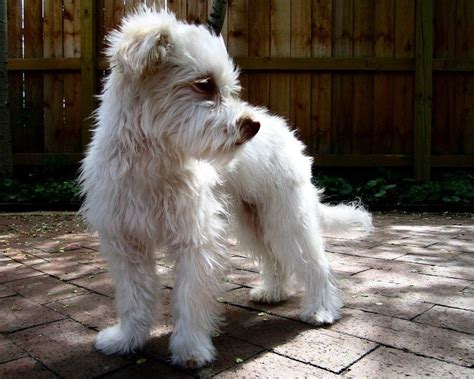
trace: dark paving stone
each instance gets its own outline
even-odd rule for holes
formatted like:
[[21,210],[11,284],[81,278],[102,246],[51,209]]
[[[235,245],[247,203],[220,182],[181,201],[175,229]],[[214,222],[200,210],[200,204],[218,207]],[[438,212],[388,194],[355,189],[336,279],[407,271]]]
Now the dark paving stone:
[[63,319],[64,316],[45,307],[22,297],[18,296],[17,296],[0,299],[0,313],[3,317],[0,317],[0,332],[9,332],[57,320]]
[[23,358],[12,361],[6,363],[0,364],[0,378],[4,379],[33,378],[43,379],[44,378],[57,378],[53,373],[42,366],[40,362],[37,361],[30,357],[25,357]]
[[94,341],[97,333],[80,324],[71,320],[60,321],[32,328],[12,334],[11,337],[14,341],[56,373],[63,377],[72,378],[89,378],[98,376],[114,370],[126,365],[131,362],[130,358],[117,356],[107,356],[95,350]]
[[0,336],[0,363],[6,362],[27,356],[26,352],[25,352],[13,343],[12,341],[1,335]]
[[328,371],[300,362],[291,359],[271,352],[264,352],[237,365],[233,368],[220,373],[215,378],[223,379],[246,378],[319,378],[330,379],[338,377]]
[[55,311],[71,318],[83,324],[100,330],[117,323],[117,319],[113,300],[107,297],[93,293],[87,294],[61,300],[47,304],[47,307]]
[[117,379],[144,378],[193,378],[193,376],[166,364],[147,358],[138,358],[133,364],[110,374],[105,375],[104,378]]
[[38,276],[15,281],[4,284],[12,290],[16,290],[18,293],[32,301],[42,304],[58,300],[76,296],[87,293],[87,291],[83,289],[67,283],[51,276],[44,275]]
[[399,350],[384,347],[380,347],[353,365],[344,373],[344,377],[353,378],[373,378],[382,376],[388,378],[415,377],[452,378],[467,378],[472,376],[473,370],[469,368],[456,365],[429,358],[422,357],[417,355]]
[[42,275],[42,272],[38,271],[19,263],[10,263],[10,262],[4,265],[0,264],[0,283],[4,283],[24,278]]
[[450,308],[437,305],[414,319],[414,321],[439,327],[443,328],[447,328],[467,333],[474,334],[474,312],[466,310]]

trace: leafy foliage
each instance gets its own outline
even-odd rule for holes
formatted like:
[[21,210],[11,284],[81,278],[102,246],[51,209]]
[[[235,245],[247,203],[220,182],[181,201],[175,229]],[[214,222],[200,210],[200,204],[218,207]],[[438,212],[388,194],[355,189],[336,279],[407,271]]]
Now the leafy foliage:
[[457,205],[470,205],[474,204],[474,177],[465,173],[461,173],[450,174],[448,173],[443,175],[439,179],[423,183],[417,183],[412,179],[402,178],[378,177],[367,181],[351,182],[349,180],[339,177],[318,176],[315,181],[318,186],[324,188],[324,199],[331,201],[345,201],[360,197],[365,203],[372,204],[401,205],[425,204],[426,205],[434,204]]
[[8,178],[0,179],[0,203],[32,203],[55,204],[79,204],[81,200],[77,183],[75,180],[70,180],[48,179],[43,182],[37,182],[33,183],[27,182],[21,182],[17,180]]
[[[317,186],[324,189],[323,199],[330,202],[349,201],[359,198],[366,204],[375,205],[381,204],[390,206],[419,204],[423,205],[442,204],[447,206],[460,205],[474,205],[474,176],[465,173],[446,173],[436,180],[424,183],[417,183],[412,179],[401,178],[390,175],[380,176],[370,180],[354,179],[349,180],[342,177],[326,176],[322,175],[315,178],[315,182]],[[23,180],[7,178],[0,178],[0,203],[26,204],[24,203],[67,205],[80,204],[82,200],[79,191],[77,180],[47,176],[44,172],[43,175],[36,175],[31,179]],[[46,176],[46,180],[40,179]]]

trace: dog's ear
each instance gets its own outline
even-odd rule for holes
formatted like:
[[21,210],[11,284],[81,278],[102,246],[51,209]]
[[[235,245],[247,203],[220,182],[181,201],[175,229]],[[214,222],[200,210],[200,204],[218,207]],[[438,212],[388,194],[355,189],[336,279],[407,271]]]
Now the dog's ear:
[[140,76],[148,72],[152,72],[157,69],[163,63],[167,60],[167,56],[171,46],[167,32],[160,30],[152,30],[145,33],[139,32],[128,35],[122,40],[112,56],[111,55],[112,64],[122,70],[131,73],[135,75]]

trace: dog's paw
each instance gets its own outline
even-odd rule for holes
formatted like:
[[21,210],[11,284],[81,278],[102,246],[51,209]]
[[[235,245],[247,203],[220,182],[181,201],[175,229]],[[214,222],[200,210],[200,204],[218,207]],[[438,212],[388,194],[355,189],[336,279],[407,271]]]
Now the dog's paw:
[[327,324],[332,324],[336,321],[341,317],[339,311],[330,311],[326,309],[321,309],[317,311],[305,311],[300,314],[300,319],[303,321],[317,326]]
[[96,349],[108,355],[115,354],[119,354],[124,355],[138,350],[142,347],[143,341],[139,341],[135,338],[130,338],[132,337],[126,335],[120,327],[120,323],[115,325],[107,328],[99,332],[97,336],[95,345]]
[[270,304],[282,302],[288,300],[288,295],[284,289],[274,289],[274,290],[266,288],[262,286],[258,286],[250,290],[250,297],[251,301],[259,303],[265,303]]
[[171,342],[172,362],[173,364],[190,369],[195,369],[203,367],[211,363],[215,358],[215,349],[210,339],[206,338],[199,340],[195,340],[191,338],[182,339],[176,338]]

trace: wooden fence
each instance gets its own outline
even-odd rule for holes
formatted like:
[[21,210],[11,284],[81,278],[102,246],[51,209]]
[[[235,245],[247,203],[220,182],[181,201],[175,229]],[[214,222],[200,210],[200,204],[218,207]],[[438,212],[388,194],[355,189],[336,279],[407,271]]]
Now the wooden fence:
[[[321,166],[412,166],[417,179],[428,179],[431,167],[474,167],[474,0],[230,0],[223,34],[230,53],[243,70],[241,80],[245,90],[243,96],[253,103],[266,105],[273,111],[288,118],[315,157],[315,164]],[[94,107],[94,95],[107,67],[102,54],[105,33],[116,25],[124,13],[144,1],[92,0],[8,0],[8,56],[9,96],[13,159],[15,165],[31,165],[62,157],[70,162],[79,160],[90,137],[88,116]],[[204,22],[213,0],[168,0],[166,5],[180,17],[192,22]],[[148,4],[165,2],[147,0]]]

